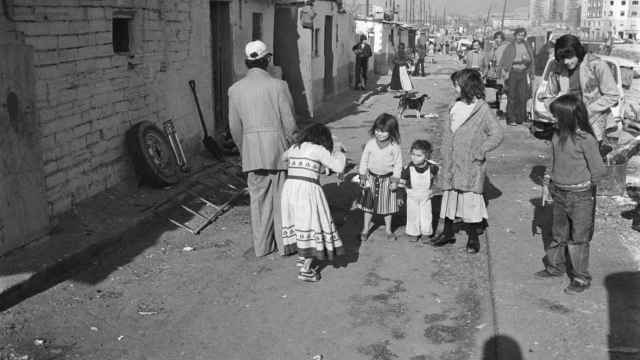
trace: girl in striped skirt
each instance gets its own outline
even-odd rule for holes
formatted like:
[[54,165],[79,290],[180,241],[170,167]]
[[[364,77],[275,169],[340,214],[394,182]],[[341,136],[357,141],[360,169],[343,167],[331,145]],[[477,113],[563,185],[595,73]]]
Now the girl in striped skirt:
[[393,115],[384,112],[375,121],[369,132],[371,138],[367,143],[364,148],[359,167],[360,185],[362,189],[362,193],[358,206],[364,212],[364,222],[361,234],[361,241],[367,240],[373,215],[378,214],[384,217],[387,240],[397,240],[391,228],[392,215],[399,212],[396,191],[402,169],[402,157],[398,121]]

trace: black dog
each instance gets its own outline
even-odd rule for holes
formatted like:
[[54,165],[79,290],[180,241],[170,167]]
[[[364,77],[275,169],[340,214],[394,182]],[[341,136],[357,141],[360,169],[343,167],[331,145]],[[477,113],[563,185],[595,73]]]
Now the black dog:
[[399,117],[402,119],[404,113],[407,109],[416,110],[416,118],[421,118],[422,116],[421,110],[423,106],[425,100],[430,97],[426,94],[414,91],[410,91],[394,97],[399,98],[398,109],[399,113]]

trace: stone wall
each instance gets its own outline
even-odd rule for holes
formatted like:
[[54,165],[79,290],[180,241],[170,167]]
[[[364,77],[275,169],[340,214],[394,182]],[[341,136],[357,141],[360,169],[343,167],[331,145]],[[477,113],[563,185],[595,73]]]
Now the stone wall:
[[[351,49],[356,42],[355,23],[352,14],[338,13],[338,5],[332,1],[316,1],[312,7],[316,15],[314,19],[314,29],[304,29],[301,23],[297,24],[299,36],[298,45],[300,60],[300,69],[305,83],[306,93],[311,115],[320,104],[329,97],[345,91],[353,82],[354,63],[355,57]],[[332,16],[333,20],[332,38],[333,64],[333,89],[325,91],[324,81],[325,67],[324,48],[325,22],[326,16]],[[319,30],[317,42],[318,46],[316,57],[313,46],[313,32]]]
[[[134,174],[124,144],[125,132],[136,122],[147,120],[160,126],[166,119],[172,119],[189,153],[199,146],[201,130],[187,81],[196,79],[205,119],[212,119],[209,2],[202,0],[13,0],[13,9],[17,30],[23,33],[24,42],[34,47],[35,87],[36,95],[35,106],[42,135],[41,142],[46,183],[46,194],[52,216],[66,210],[76,202],[104,190]],[[130,16],[132,41],[130,53],[115,53],[112,38],[112,20],[116,16]]]

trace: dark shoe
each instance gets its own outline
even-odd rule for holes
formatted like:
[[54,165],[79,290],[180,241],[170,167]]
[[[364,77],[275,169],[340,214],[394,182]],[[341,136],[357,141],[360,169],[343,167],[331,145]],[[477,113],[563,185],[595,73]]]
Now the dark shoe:
[[426,237],[421,237],[421,243],[424,245],[431,244],[433,241],[435,237],[434,235],[430,235]]
[[573,295],[579,294],[583,292],[590,287],[590,283],[586,282],[579,281],[574,279],[575,280],[572,280],[568,287],[564,289],[564,292],[568,294]]
[[561,273],[557,273],[559,274],[549,272],[547,269],[539,271],[533,274],[537,278],[545,279],[546,278],[550,278],[561,277],[564,275]]
[[443,232],[437,236],[431,241],[431,245],[435,247],[440,247],[448,244],[452,244],[456,242],[455,236],[451,235],[452,234],[447,234]]
[[480,248],[480,245],[478,240],[477,239],[474,241],[469,241],[466,246],[466,252],[470,254],[474,254],[479,252]]
[[410,236],[408,241],[414,243],[418,242],[420,240],[421,236]]

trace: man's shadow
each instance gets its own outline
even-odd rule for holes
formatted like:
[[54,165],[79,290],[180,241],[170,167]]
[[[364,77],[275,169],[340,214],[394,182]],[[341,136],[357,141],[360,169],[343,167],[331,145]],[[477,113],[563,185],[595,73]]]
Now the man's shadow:
[[[543,250],[547,250],[552,240],[553,210],[553,206],[550,204],[542,205],[542,194],[541,196],[530,199],[530,203],[534,206],[534,212],[531,224],[531,229],[532,235],[540,234],[543,242]],[[543,181],[543,177],[547,168],[541,165],[537,165],[532,168],[529,176],[532,181],[542,189]]]
[[516,340],[509,336],[505,335],[496,335],[486,341],[483,347],[483,351],[482,360],[523,360],[523,355],[520,346]]
[[640,272],[634,271],[620,272],[607,275],[604,281],[604,285],[607,291],[609,327],[608,341],[609,355],[609,360],[619,360],[636,359],[640,358]]
[[[329,204],[334,222],[337,226],[339,235],[343,245],[344,253],[340,256],[336,257],[331,261],[326,261],[320,262],[318,266],[320,270],[330,265],[337,267],[347,267],[348,264],[357,262],[359,257],[359,249],[361,245],[359,236],[363,223],[362,211],[353,207],[360,194],[360,189],[359,184],[353,183],[352,180],[356,173],[351,174],[346,174],[342,182],[335,182],[323,185],[323,190]],[[345,169],[345,174],[350,168]]]

